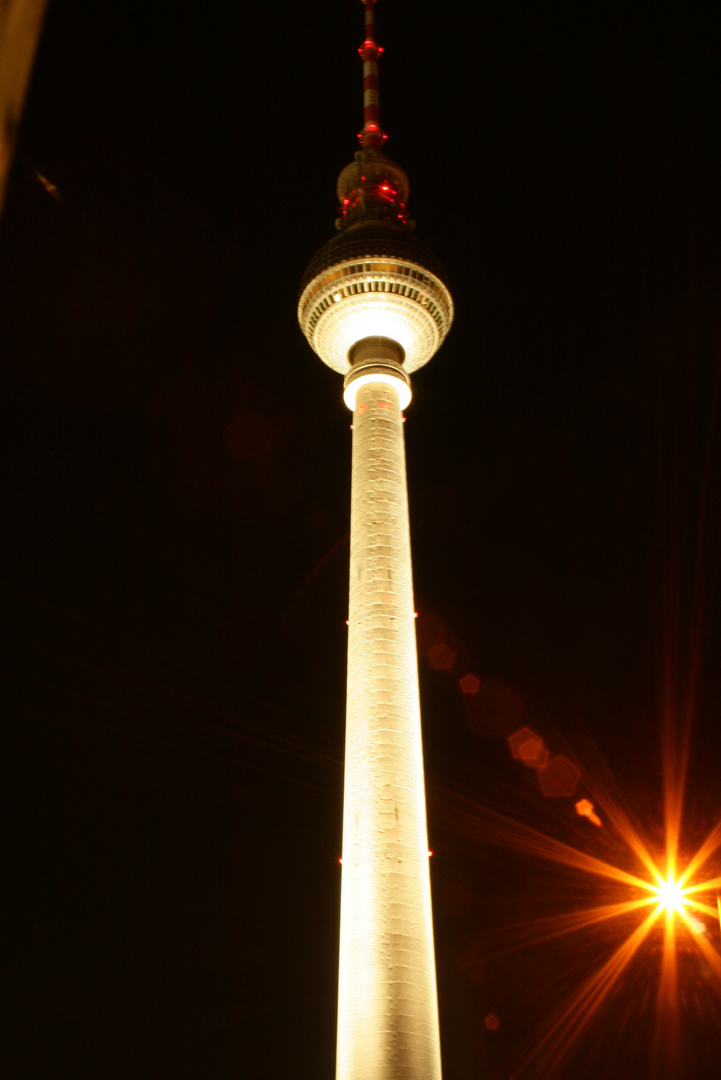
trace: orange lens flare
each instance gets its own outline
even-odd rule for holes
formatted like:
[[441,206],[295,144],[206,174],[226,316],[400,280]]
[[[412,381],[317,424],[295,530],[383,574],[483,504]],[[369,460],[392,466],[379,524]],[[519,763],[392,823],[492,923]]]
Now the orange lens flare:
[[[598,930],[598,939],[610,945],[568,996],[563,997],[517,1051],[520,1075],[529,1080],[556,1075],[590,1024],[599,1022],[611,999],[622,1000],[619,985],[627,970],[637,963],[647,970],[657,955],[660,959],[655,997],[656,1027],[652,1051],[669,1066],[668,1076],[682,1074],[680,1011],[683,993],[679,955],[687,967],[695,955],[715,993],[721,992],[721,957],[709,935],[718,918],[721,925],[721,876],[708,865],[721,849],[721,824],[712,829],[697,851],[678,864],[678,836],[667,832],[665,852],[655,852],[631,817],[586,774],[585,781],[595,800],[581,799],[574,805],[577,813],[592,820],[598,805],[611,838],[618,842],[618,855],[625,849],[638,859],[637,872],[563,842],[528,824],[438,788],[437,817],[459,835],[504,847],[576,872],[603,889],[604,902],[595,887],[588,895],[589,903],[548,915],[509,924],[494,936],[490,959],[580,934],[587,940]],[[528,733],[521,730],[521,746],[515,749],[523,751]]]
[[683,889],[678,881],[674,879],[673,875],[669,873],[666,881],[660,878],[658,886],[655,890],[659,903],[659,910],[665,910],[669,917],[675,913],[682,914],[686,903],[685,896],[687,890]]

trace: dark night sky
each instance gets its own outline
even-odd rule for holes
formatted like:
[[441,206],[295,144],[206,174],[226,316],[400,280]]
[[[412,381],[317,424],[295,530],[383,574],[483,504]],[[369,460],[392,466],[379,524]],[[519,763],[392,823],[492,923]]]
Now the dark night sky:
[[[10,830],[3,964],[3,1074],[12,1080],[168,1078],[330,1080],[333,1075],[343,736],[350,431],[339,382],[310,352],[296,324],[297,283],[312,254],[333,233],[335,175],[351,159],[361,118],[361,6],[349,0],[298,5],[89,4],[67,0],[49,6],[0,232],[0,340],[2,344],[4,733]],[[494,839],[498,813],[611,862],[638,869],[610,816],[623,805],[658,856],[663,851],[661,732],[692,730],[683,850],[689,852],[719,820],[719,617],[714,605],[720,520],[718,403],[721,260],[717,44],[699,4],[635,12],[619,6],[381,2],[381,110],[390,155],[410,173],[412,217],[448,268],[457,321],[439,356],[415,378],[407,439],[445,1080],[563,1079],[714,1080],[721,1047],[720,989],[689,937],[679,954],[684,1069],[654,1065],[650,1049],[661,950],[657,933],[553,1070],[521,1065],[564,1003],[633,927],[612,925],[540,944],[517,924],[603,902],[607,885]],[[505,736],[527,724],[581,770],[575,797],[544,797],[535,771],[512,759]],[[591,798],[604,822],[600,830],[574,812],[576,798]],[[442,643],[455,653],[453,667],[434,671],[427,652]],[[483,681],[480,695],[463,698],[458,679],[471,672]],[[707,919],[706,937],[721,952],[717,926]]]

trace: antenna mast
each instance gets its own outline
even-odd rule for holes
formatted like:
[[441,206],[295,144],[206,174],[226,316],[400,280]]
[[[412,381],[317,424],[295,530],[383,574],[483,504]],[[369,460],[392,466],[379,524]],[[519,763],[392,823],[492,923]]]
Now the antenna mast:
[[362,0],[365,8],[365,39],[362,46],[358,51],[363,62],[364,120],[363,128],[358,137],[364,150],[376,150],[381,148],[386,137],[379,124],[378,67],[378,60],[383,51],[375,39],[375,30],[374,7],[376,0]]

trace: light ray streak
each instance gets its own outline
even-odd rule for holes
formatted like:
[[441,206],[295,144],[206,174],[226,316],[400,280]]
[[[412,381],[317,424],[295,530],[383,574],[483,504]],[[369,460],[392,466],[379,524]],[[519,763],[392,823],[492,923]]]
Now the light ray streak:
[[721,957],[708,940],[703,934],[694,935],[695,942],[720,986],[721,986]]
[[686,900],[686,907],[692,909],[693,911],[702,913],[705,915],[716,919],[718,914],[716,908],[702,902]]
[[648,845],[644,841],[637,828],[617,800],[609,797],[606,790],[594,782],[592,777],[589,773],[586,777],[586,784],[597,803],[601,808],[608,824],[612,825],[623,838],[630,849],[652,878],[657,872],[657,867],[649,851]]
[[517,1075],[521,1075],[535,1064],[541,1067],[540,1075],[552,1077],[572,1044],[606,997],[634,956],[656,922],[656,913],[652,912],[615,951],[604,964],[585,981],[570,1003],[524,1061]]
[[[708,892],[717,889],[721,886],[721,876],[695,883],[684,887],[684,891],[688,896],[700,892]],[[680,881],[686,880],[688,876],[688,871],[685,871]]]
[[665,922],[661,969],[657,994],[657,1006],[653,1044],[654,1069],[657,1071],[662,1058],[666,1058],[666,1065],[673,1064],[675,1074],[679,1073],[680,1039],[678,1004],[678,970],[676,944],[676,923],[673,910],[669,910]]
[[[650,887],[646,880],[621,868],[590,855],[545,834],[539,830],[510,818],[442,789],[435,790],[443,796],[444,818],[456,831],[477,839],[482,839],[598,876],[646,890]],[[654,875],[658,873],[656,866],[652,863]]]
[[721,822],[719,822],[711,832],[696,853],[692,856],[681,877],[682,884],[686,881],[694,877],[698,871],[718,849],[721,844]]
[[[489,953],[489,957],[507,954],[526,947],[530,944],[538,944],[579,931],[588,929],[648,906],[651,900],[644,898],[587,908],[572,912],[525,921],[508,927],[509,941],[508,945]],[[493,940],[498,941],[498,933]]]
[[[715,521],[718,510],[713,475],[718,438],[717,416],[721,392],[721,357],[717,355],[707,417],[705,446],[699,486],[687,483],[689,476],[695,477],[697,469],[691,467],[688,455],[699,422],[694,410],[694,396],[698,389],[693,368],[689,368],[687,385],[668,433],[659,424],[658,467],[661,552],[663,577],[661,739],[668,867],[675,867],[678,856],[693,723],[701,679],[705,648],[704,629],[715,585],[717,540]],[[691,570],[688,600],[684,606],[681,585],[684,575],[680,572],[683,558]],[[693,870],[686,870],[690,878],[708,856],[699,854]],[[671,436],[666,444],[663,434]]]

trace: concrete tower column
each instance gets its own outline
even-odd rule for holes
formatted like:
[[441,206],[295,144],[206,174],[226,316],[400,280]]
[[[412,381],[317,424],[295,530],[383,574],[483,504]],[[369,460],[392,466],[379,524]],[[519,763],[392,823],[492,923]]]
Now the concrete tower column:
[[416,232],[406,210],[410,184],[404,170],[386,156],[378,109],[378,61],[382,50],[375,40],[374,0],[365,0],[365,38],[359,51],[363,61],[364,125],[359,137],[361,148],[337,178],[337,235],[318,250],[302,277],[297,317],[310,346],[327,366],[344,376],[344,399],[353,412],[353,444],[349,625],[337,1060],[337,1080],[440,1080],[441,1071],[411,565],[402,411],[410,400],[409,376],[431,360],[449,332],[455,310],[442,265]]
[[441,1074],[432,923],[403,428],[399,394],[408,399],[407,379],[364,366],[364,373],[346,380],[346,400],[354,407],[351,518],[350,588],[337,1064],[337,1080],[439,1080]]

